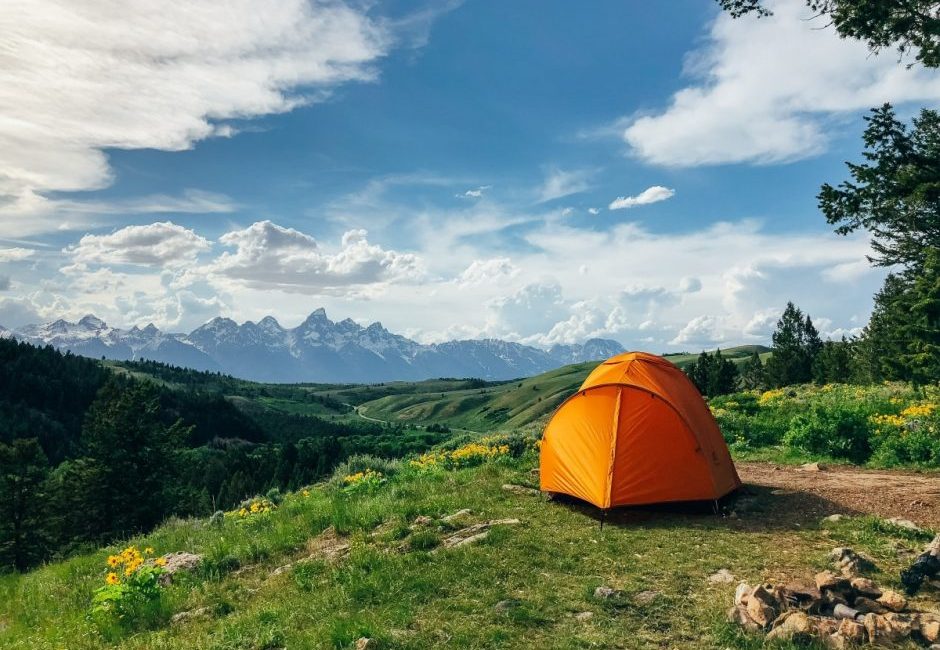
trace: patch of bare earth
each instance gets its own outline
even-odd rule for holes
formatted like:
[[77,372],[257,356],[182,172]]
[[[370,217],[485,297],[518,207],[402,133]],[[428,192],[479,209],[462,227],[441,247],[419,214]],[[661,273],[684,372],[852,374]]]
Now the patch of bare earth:
[[928,527],[940,527],[940,473],[922,473],[898,470],[872,470],[841,466],[824,466],[820,471],[808,471],[799,467],[759,462],[737,462],[736,466],[739,474],[746,487],[761,494],[771,493],[779,505],[786,506],[775,511],[779,514],[788,512],[795,518],[803,519],[822,517],[833,514],[872,514],[883,518],[900,517]]

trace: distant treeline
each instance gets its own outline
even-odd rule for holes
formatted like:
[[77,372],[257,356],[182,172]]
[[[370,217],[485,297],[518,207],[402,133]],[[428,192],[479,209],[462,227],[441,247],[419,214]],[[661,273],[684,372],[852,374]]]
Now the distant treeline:
[[227,391],[246,397],[272,390],[281,398],[317,401],[341,413],[350,407],[299,387],[271,387],[142,361],[135,369],[166,381],[172,388],[127,373],[111,371],[94,360],[10,340],[0,340],[0,568],[26,569],[44,560],[151,528],[170,515],[207,515],[217,509],[231,508],[245,497],[275,488],[289,489],[316,481],[351,454],[368,453],[392,458],[424,450],[446,438],[442,431],[411,431],[366,421],[341,422],[313,416],[282,413],[247,401],[251,408],[239,409],[222,394]]

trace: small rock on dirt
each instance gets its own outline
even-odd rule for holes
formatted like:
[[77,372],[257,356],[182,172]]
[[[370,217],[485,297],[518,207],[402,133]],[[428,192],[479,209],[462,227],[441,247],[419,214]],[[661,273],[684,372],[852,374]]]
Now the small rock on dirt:
[[811,463],[806,463],[800,466],[799,469],[800,471],[809,472],[818,472],[825,471],[829,468],[825,464],[817,462],[813,462]]
[[415,527],[427,526],[431,524],[433,520],[429,516],[419,515],[414,520],[412,526]]
[[714,584],[726,584],[734,582],[735,576],[727,569],[724,568],[707,577],[708,582]]
[[376,639],[365,637],[360,637],[356,643],[356,650],[378,650],[381,644]]
[[822,522],[831,523],[836,523],[842,520],[846,515],[838,514],[833,514],[823,518]]

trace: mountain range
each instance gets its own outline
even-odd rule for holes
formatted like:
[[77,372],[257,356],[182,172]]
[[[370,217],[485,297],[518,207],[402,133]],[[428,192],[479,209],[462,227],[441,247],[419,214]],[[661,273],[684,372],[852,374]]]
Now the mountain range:
[[377,322],[365,327],[348,318],[334,323],[320,307],[295,328],[284,328],[272,316],[239,324],[228,318],[217,317],[187,334],[163,332],[152,324],[128,329],[113,328],[91,314],[74,323],[62,319],[39,325],[31,325],[12,330],[0,327],[0,337],[11,337],[37,345],[50,345],[82,356],[120,360],[147,359],[199,370],[218,371],[249,380],[269,382],[332,382],[371,383],[398,380],[418,380],[441,377],[475,377],[492,380],[509,379],[533,375],[567,364],[607,358],[624,350],[618,342],[606,339],[591,339],[582,344],[555,345],[548,350],[498,339],[458,340],[426,345],[391,332]]

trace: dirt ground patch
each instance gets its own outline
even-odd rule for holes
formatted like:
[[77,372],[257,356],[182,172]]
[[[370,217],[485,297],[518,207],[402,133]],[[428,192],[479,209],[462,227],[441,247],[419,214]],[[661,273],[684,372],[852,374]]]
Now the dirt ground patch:
[[799,467],[758,462],[737,462],[736,466],[743,483],[763,495],[774,496],[785,506],[781,511],[799,514],[801,518],[822,517],[833,514],[871,514],[886,518],[897,517],[908,519],[920,525],[935,528],[940,527],[940,473],[921,473],[897,470],[867,470],[854,467],[830,466],[821,471],[803,471]]

